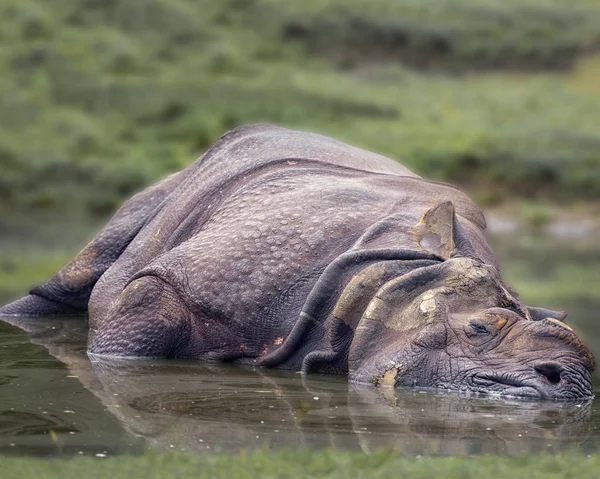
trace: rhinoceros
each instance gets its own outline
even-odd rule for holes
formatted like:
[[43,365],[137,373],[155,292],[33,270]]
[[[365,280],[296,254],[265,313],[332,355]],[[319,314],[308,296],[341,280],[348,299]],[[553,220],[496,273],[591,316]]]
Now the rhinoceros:
[[0,316],[89,313],[88,353],[92,359],[106,357],[185,358],[300,370],[304,373],[347,374],[349,380],[387,387],[410,386],[471,393],[564,400],[592,397],[593,355],[563,321],[565,313],[526,306],[500,276],[498,264],[484,234],[486,223],[481,211],[468,196],[453,186],[423,179],[395,161],[320,135],[266,125],[249,125],[225,133],[198,161],[130,198],[87,246],[53,277],[26,296],[0,309]]

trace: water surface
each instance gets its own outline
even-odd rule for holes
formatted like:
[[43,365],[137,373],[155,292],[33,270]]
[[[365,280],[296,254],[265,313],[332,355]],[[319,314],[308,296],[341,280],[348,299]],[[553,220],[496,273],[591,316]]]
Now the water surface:
[[474,455],[487,454],[513,455],[526,451],[557,451],[575,447],[586,452],[596,451],[600,443],[600,415],[596,402],[562,403],[477,398],[406,389],[387,390],[349,384],[344,377],[321,376],[303,377],[295,372],[262,370],[230,365],[169,361],[90,362],[85,354],[86,320],[46,318],[18,321],[28,332],[10,324],[0,323],[0,450],[2,454],[60,455],[109,455],[140,452],[147,448],[205,453],[246,450],[259,447],[281,448],[324,447],[368,452],[384,447],[409,455],[444,454]]

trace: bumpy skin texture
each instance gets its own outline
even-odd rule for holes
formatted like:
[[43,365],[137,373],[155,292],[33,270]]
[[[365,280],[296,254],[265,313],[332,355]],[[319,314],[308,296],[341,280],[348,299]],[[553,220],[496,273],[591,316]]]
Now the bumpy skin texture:
[[394,161],[318,135],[257,124],[229,132],[191,166],[136,195],[121,208],[103,231],[75,258],[54,277],[22,299],[0,309],[0,315],[58,314],[89,310],[89,350],[91,357],[177,357],[240,362],[272,367],[301,368],[305,372],[347,373],[352,380],[388,386],[405,385],[545,398],[565,399],[591,397],[590,375],[594,358],[567,326],[560,323],[565,314],[524,306],[501,280],[495,258],[484,237],[485,219],[469,197],[451,186],[422,179]]

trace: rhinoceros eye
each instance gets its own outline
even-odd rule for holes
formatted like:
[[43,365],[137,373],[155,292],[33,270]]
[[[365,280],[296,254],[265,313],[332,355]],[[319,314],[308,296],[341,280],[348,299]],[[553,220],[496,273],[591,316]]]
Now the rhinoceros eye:
[[484,324],[478,323],[471,323],[471,328],[475,334],[490,334],[490,332],[488,328]]

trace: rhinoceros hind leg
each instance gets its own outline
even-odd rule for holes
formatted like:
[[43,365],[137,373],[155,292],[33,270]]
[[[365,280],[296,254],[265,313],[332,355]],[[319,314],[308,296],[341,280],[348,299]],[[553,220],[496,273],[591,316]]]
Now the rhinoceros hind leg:
[[92,290],[97,281],[120,256],[146,223],[160,210],[163,201],[185,178],[187,170],[184,170],[157,183],[132,197],[121,207],[101,232],[79,253],[55,275],[42,285],[31,290],[29,295],[8,305],[0,308],[0,316],[38,316],[52,314],[62,314],[85,313]]
[[63,314],[81,314],[81,311],[66,305],[54,302],[40,296],[30,294],[1,308],[0,309],[0,316],[35,316]]

